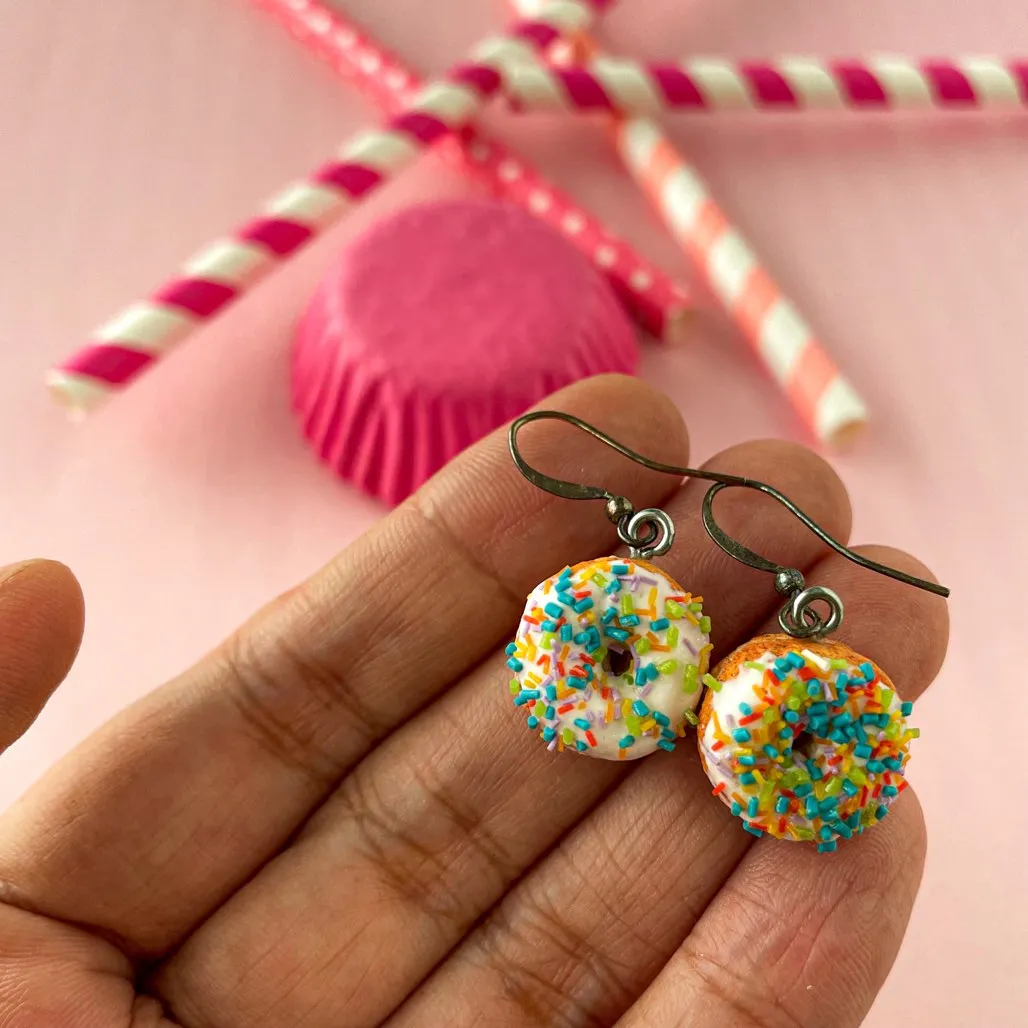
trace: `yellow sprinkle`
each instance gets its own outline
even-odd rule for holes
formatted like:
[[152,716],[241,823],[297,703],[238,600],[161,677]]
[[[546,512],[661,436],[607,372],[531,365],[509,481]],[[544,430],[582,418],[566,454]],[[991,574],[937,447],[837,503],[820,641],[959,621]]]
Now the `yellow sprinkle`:
[[712,644],[708,643],[701,648],[700,653],[700,659],[699,672],[701,676],[706,674],[709,669],[710,654],[713,648]]
[[643,720],[640,725],[640,734],[645,733],[656,727],[656,720],[650,717]]
[[605,715],[605,722],[611,722],[614,718],[614,704],[612,700],[608,699],[607,701]]

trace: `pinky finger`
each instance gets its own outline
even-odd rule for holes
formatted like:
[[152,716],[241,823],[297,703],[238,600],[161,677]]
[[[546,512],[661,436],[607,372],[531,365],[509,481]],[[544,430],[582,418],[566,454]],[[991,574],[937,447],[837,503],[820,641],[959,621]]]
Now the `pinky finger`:
[[618,1023],[620,1028],[656,1025],[686,1028],[855,1028],[860,1025],[889,973],[906,929],[923,870],[926,837],[921,808],[910,788],[895,803],[887,820],[826,859],[811,847],[764,839],[751,848],[679,950],[631,1010]]

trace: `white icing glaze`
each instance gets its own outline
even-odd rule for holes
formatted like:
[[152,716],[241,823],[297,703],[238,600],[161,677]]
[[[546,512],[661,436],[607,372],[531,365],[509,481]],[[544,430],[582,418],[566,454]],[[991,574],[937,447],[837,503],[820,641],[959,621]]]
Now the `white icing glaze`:
[[[702,695],[700,680],[709,660],[709,625],[696,601],[662,572],[645,563],[627,558],[607,557],[578,565],[546,580],[531,593],[514,643],[507,649],[517,688],[515,703],[524,708],[531,727],[537,730],[552,750],[564,748],[607,759],[636,759],[661,748],[672,749],[689,712],[697,707]],[[645,683],[637,682],[640,671],[648,676]]]
[[[743,725],[739,722],[768,707],[760,697],[767,694],[764,673],[782,659],[769,651],[743,665],[712,694],[713,712],[697,742],[711,782],[723,800],[744,821],[780,838],[796,841],[810,837],[828,849],[849,830],[854,835],[880,820],[902,786],[909,742],[917,733],[907,728],[901,698],[874,674],[870,682],[864,678],[869,667],[862,660],[846,661],[846,667],[833,666],[825,656],[797,641],[795,651],[805,660],[805,670],[817,684],[818,696],[806,695],[807,681],[794,721],[785,720],[786,704],[772,704],[776,717],[770,726],[762,718]],[[803,753],[791,750],[792,738],[779,735],[786,726],[796,737],[803,733]],[[863,714],[888,715],[889,727],[860,721]],[[776,680],[775,688],[785,693],[789,682],[798,680],[796,668],[790,670],[783,685]],[[851,721],[838,725],[818,721],[819,716],[833,719],[848,713]],[[763,781],[776,783],[770,799],[761,796]],[[788,789],[781,780],[786,773],[802,780]],[[779,752],[779,760],[764,752],[763,745],[771,745]],[[750,732],[751,739],[736,739],[733,735],[740,728]],[[837,808],[820,806],[830,796],[836,796]],[[743,780],[747,771],[760,776],[755,783]],[[830,738],[833,731],[851,734],[849,738]],[[738,761],[740,755],[754,762],[744,767]],[[846,823],[860,813],[860,825]],[[859,720],[864,738],[855,737]],[[811,777],[810,768],[816,768],[822,777]],[[780,801],[789,808],[779,811],[774,805]],[[751,813],[753,797],[757,797],[757,809]],[[808,797],[819,804],[816,812]],[[750,716],[740,705],[749,705]]]

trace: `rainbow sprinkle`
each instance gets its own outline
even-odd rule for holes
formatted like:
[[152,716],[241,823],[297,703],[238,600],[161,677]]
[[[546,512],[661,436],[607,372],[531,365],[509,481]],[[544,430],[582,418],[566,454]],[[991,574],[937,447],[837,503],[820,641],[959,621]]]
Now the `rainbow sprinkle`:
[[775,656],[768,651],[760,660],[744,662],[733,679],[718,683],[722,690],[699,744],[715,791],[752,834],[801,841],[815,841],[819,852],[834,852],[838,840],[853,838],[885,817],[889,806],[906,787],[905,768],[909,758],[909,742],[920,734],[905,723],[913,704],[901,701],[869,661],[828,660],[810,648]]
[[632,759],[658,749],[672,751],[687,722],[696,723],[694,709],[701,699],[701,681],[710,664],[709,621],[702,613],[702,598],[684,592],[671,580],[645,563],[609,556],[567,568],[538,586],[529,597],[516,639],[505,648],[513,704],[525,710],[527,727],[539,734],[550,750],[580,752],[615,759]]

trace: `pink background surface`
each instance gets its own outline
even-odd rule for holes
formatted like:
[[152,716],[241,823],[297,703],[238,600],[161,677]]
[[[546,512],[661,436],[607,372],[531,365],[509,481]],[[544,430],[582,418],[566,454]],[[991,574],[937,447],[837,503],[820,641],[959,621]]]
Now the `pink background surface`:
[[[469,187],[430,161],[405,177],[267,286],[86,425],[71,427],[39,387],[41,371],[126,300],[157,282],[200,243],[245,216],[266,193],[318,161],[373,113],[242,0],[0,0],[0,136],[5,142],[0,174],[0,433],[0,562],[38,554],[65,559],[82,578],[90,613],[78,667],[28,738],[4,757],[0,806],[107,715],[197,657],[265,599],[315,568],[383,512],[332,479],[310,457],[289,421],[285,337],[334,245],[382,211],[417,198],[464,194]],[[1002,118],[680,117],[673,130],[874,407],[874,426],[855,451],[836,462],[855,497],[857,540],[891,542],[918,551],[953,589],[953,646],[943,677],[918,709],[923,735],[913,773],[932,835],[925,882],[900,961],[866,1024],[1022,1026],[1027,999],[1028,889],[1023,725],[995,742],[977,736],[1004,707],[1021,709],[1025,678],[1020,605],[1028,557],[1024,527],[1028,295],[1028,115]],[[692,53],[1028,52],[1028,13],[1022,0],[778,1],[626,0],[608,22],[607,36],[628,53],[656,56]],[[643,376],[668,387],[691,421],[696,459],[753,435],[796,435],[796,423],[719,314],[712,311],[686,349],[645,348]],[[502,132],[670,270],[685,264],[623,179],[598,133],[554,120],[513,123],[496,116]],[[502,16],[501,0],[349,0],[346,7],[402,54],[426,70],[440,70]]]

